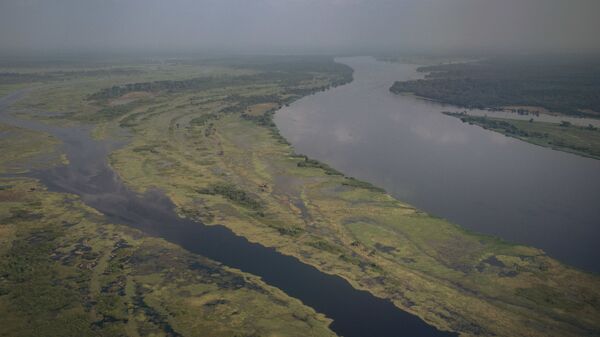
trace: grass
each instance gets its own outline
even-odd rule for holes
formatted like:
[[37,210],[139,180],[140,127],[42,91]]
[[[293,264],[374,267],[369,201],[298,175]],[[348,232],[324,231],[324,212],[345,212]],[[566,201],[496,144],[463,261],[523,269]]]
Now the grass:
[[[471,62],[431,65],[417,69],[426,74],[424,79],[395,82],[389,91],[398,94],[409,93],[426,99],[467,108],[488,109],[495,111],[509,111],[525,114],[551,113],[559,115],[597,118],[600,105],[597,94],[600,83],[598,79],[598,61],[592,58],[569,56],[555,56],[543,58],[538,56],[515,56],[511,57],[497,57]],[[477,125],[537,145],[596,159],[600,158],[600,135],[595,128],[563,127],[551,123],[539,122],[530,123],[523,121],[471,116],[466,116],[459,113],[445,113],[460,118],[465,122]]]
[[0,123],[0,147],[2,150],[2,155],[0,155],[0,171],[8,173],[23,173],[35,168],[46,167],[48,163],[55,164],[63,163],[67,160],[58,152],[57,147],[61,142],[50,135],[36,132],[6,124]]
[[[393,198],[375,186],[345,176],[325,164],[296,154],[279,134],[267,112],[260,118],[247,115],[247,107],[275,98],[285,103],[343,81],[345,74],[327,71],[327,66],[304,65],[306,73],[316,67],[310,78],[289,71],[285,85],[277,82],[230,84],[198,91],[156,91],[133,111],[96,123],[106,136],[121,125],[131,132],[129,145],[111,154],[110,163],[127,185],[140,192],[153,187],[161,188],[171,198],[180,214],[210,224],[222,224],[250,240],[293,256],[326,272],[344,277],[354,286],[393,301],[398,307],[413,313],[439,328],[457,331],[466,336],[578,336],[600,332],[600,280],[595,276],[564,266],[535,248],[510,244],[497,239],[472,233],[446,221],[426,214]],[[83,109],[80,116],[65,116],[82,120],[91,117],[86,111],[108,106],[109,102],[84,102],[91,107]],[[218,308],[222,301],[211,297],[194,303],[209,303],[209,308]],[[73,90],[82,100],[95,92]],[[139,287],[128,286],[126,294],[143,292]],[[228,311],[219,311],[218,317],[232,317]],[[156,309],[147,317],[155,317],[164,311]],[[259,65],[256,71],[264,71],[269,65]],[[161,302],[148,300],[150,304]]]
[[472,116],[459,113],[454,113],[444,112],[448,115],[459,118],[465,123],[477,125],[489,130],[493,131],[537,145],[592,158],[600,159],[600,132],[597,128],[592,126],[584,127],[571,125],[570,123],[564,122],[560,124],[535,121],[529,121],[495,118]]
[[[226,267],[200,256],[191,254],[163,240],[148,237],[135,230],[106,223],[101,215],[86,206],[75,196],[48,192],[40,183],[31,179],[0,178],[0,327],[0,336],[260,336],[335,336],[328,327],[330,320],[254,276]],[[96,106],[80,98],[101,87],[106,79],[97,78],[96,82],[76,77],[67,83],[50,83],[38,88],[26,99],[11,109],[28,118],[38,118],[50,123],[72,124],[84,121],[98,124],[97,135],[104,136],[119,127],[102,122],[137,113],[141,119],[164,112],[143,109],[144,105],[137,101],[116,105],[109,102],[102,106]],[[0,174],[25,172],[32,167],[45,168],[67,159],[60,155],[59,141],[46,134],[0,124]],[[246,208],[258,208],[251,197],[237,190],[216,186],[215,191]],[[51,117],[38,115],[43,110],[58,111],[81,108],[77,113]],[[163,144],[158,140],[156,146],[142,146],[136,149],[137,153],[156,154]],[[246,74],[250,71],[218,67],[220,72]],[[161,70],[146,79],[162,77]],[[193,71],[202,74],[198,66]]]
[[240,205],[254,210],[258,210],[262,209],[262,204],[258,198],[241,189],[237,188],[235,185],[224,183],[222,183],[198,190],[198,193],[202,194],[213,195],[219,195],[228,200]]
[[445,64],[422,67],[417,70],[426,73],[425,79],[399,82],[395,82],[389,90],[395,93],[413,93],[418,96],[466,108],[502,108],[512,106],[540,107],[553,112],[574,116],[599,118],[600,104],[597,93],[600,87],[598,62],[597,58],[582,56],[567,55],[557,56],[522,55],[493,57],[471,62]]
[[117,335],[138,336],[155,335],[184,336],[245,336],[250,335],[319,336],[335,336],[328,328],[329,320],[255,277],[220,265],[205,258],[187,253],[180,248],[159,239],[147,237],[135,230],[120,226],[104,224],[102,217],[82,204],[77,198],[69,195],[47,192],[37,182],[27,179],[3,179],[0,200],[0,310],[1,336],[113,336]]
[[258,117],[262,116],[267,112],[277,108],[279,106],[275,103],[259,103],[261,104],[256,104],[249,107],[247,109],[245,112],[248,115],[254,117]]
[[[126,66],[139,70],[131,75],[127,73],[119,75],[109,73],[101,76],[75,76],[64,81],[26,82],[15,84],[2,82],[0,77],[0,93],[3,88],[6,93],[16,88],[35,87],[35,92],[27,96],[27,99],[16,103],[12,109],[25,115],[38,114],[37,118],[42,118],[49,122],[65,123],[65,116],[71,121],[91,121],[96,123],[109,118],[113,113],[110,108],[117,110],[116,115],[120,115],[119,110],[123,110],[118,104],[114,105],[112,100],[107,100],[104,107],[89,103],[88,96],[108,87],[130,83],[171,80],[182,81],[201,78],[216,78],[246,75],[250,75],[255,72],[247,69],[237,69],[210,64],[197,66],[175,63],[173,64],[134,64]],[[32,72],[40,73],[56,71],[51,68],[18,69],[19,73],[26,74]],[[57,112],[64,115],[59,118],[49,116],[44,118],[47,112]],[[137,99],[127,99],[130,107],[136,103]]]
[[[131,145],[112,155],[112,164],[129,185],[140,190],[155,186],[166,191],[181,210],[193,210],[202,205],[198,218],[204,222],[226,225],[238,234],[296,257],[327,272],[345,277],[356,287],[393,300],[399,307],[414,313],[440,328],[458,331],[466,335],[577,335],[588,329],[596,329],[594,321],[598,309],[584,298],[597,298],[597,278],[563,266],[535,248],[516,246],[468,232],[441,219],[429,216],[392,198],[370,184],[346,177],[322,163],[293,154],[293,150],[274,135],[271,126],[258,124],[237,112],[221,113],[208,124],[186,123],[214,111],[209,105],[203,110],[177,110],[173,106],[187,100],[185,95],[173,95],[171,107],[165,107],[164,112],[135,126]],[[235,190],[259,197],[263,208],[261,217],[234,198],[225,198],[215,193],[206,194],[202,191],[223,184],[234,184]],[[548,285],[559,294],[556,298],[576,298],[577,306],[564,307],[558,299],[554,305],[523,295],[523,289],[536,289]],[[155,153],[131,151],[154,139],[162,140]],[[492,256],[515,262],[501,268],[482,262]],[[246,93],[252,89],[230,87],[228,91]],[[165,128],[178,122],[180,128]]]

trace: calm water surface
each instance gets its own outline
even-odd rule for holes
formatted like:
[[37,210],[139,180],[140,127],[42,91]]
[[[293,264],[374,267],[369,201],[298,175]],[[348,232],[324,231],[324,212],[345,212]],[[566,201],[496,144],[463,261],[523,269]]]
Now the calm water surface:
[[52,191],[78,194],[86,204],[104,213],[110,222],[135,227],[151,235],[163,238],[193,252],[261,277],[267,283],[280,289],[333,320],[330,328],[342,337],[387,337],[416,336],[449,337],[458,335],[439,331],[415,316],[397,308],[389,301],[377,298],[366,292],[357,290],[342,278],[326,274],[289,256],[283,255],[273,249],[252,243],[221,226],[209,226],[179,218],[174,211],[174,204],[159,191],[151,191],[143,195],[136,194],[127,188],[107,164],[107,156],[119,144],[96,141],[90,138],[91,128],[64,128],[45,125],[37,122],[18,119],[7,114],[6,109],[11,103],[21,98],[25,90],[0,99],[0,122],[49,133],[62,140],[63,148],[69,160],[69,165],[33,172],[32,176],[38,178]]
[[337,59],[355,69],[355,82],[302,99],[278,112],[275,120],[282,133],[294,146],[298,152],[323,161],[345,173],[383,187],[393,195],[431,213],[478,232],[494,235],[512,242],[523,243],[544,249],[548,254],[564,262],[589,271],[600,272],[600,249],[598,243],[600,232],[600,161],[576,156],[533,145],[463,123],[459,119],[441,114],[443,110],[459,110],[407,96],[398,96],[387,91],[394,81],[421,78],[416,66],[381,62],[369,57]]

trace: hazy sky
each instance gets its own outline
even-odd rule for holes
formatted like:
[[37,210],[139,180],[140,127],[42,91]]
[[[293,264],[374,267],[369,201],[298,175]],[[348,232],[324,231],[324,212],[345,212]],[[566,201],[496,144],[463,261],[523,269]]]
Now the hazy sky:
[[600,50],[600,0],[0,0],[0,49],[5,51],[18,50],[99,50],[210,50],[223,49],[233,51],[265,52],[282,51],[345,51],[372,49],[383,50],[434,50],[485,49],[520,51],[563,50]]

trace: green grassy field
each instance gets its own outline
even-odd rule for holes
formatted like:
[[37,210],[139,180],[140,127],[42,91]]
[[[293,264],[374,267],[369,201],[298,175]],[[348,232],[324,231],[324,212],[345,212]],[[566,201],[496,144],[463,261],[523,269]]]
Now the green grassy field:
[[23,173],[28,171],[32,168],[36,168],[63,163],[66,163],[66,158],[60,154],[56,147],[61,142],[48,134],[45,134],[13,126],[6,124],[0,123],[0,147],[2,150],[0,157],[0,172],[9,173]]
[[162,240],[148,237],[127,227],[105,224],[101,215],[85,206],[74,196],[48,192],[35,181],[27,179],[0,179],[0,276],[0,336],[203,336],[336,336],[328,328],[329,320],[279,291],[266,285],[256,277],[227,268],[207,259],[187,253],[180,248]]
[[597,159],[600,159],[600,132],[597,128],[592,126],[584,127],[571,125],[570,123],[562,123],[560,124],[536,121],[530,121],[473,116],[466,115],[461,113],[455,113],[445,112],[445,114],[451,116],[459,118],[465,123],[477,125],[489,130],[501,133],[510,137],[516,138],[527,142],[561,151],[572,153]]
[[[188,253],[180,247],[123,226],[108,224],[101,214],[83,204],[76,196],[49,192],[38,182],[30,178],[0,177],[0,327],[0,336],[78,336],[215,336],[336,336],[329,328],[330,320],[256,277],[221,265],[204,257]],[[32,168],[42,168],[66,163],[58,147],[60,141],[48,135],[0,123],[0,175],[26,172]],[[56,117],[46,117],[38,114],[39,104],[65,88],[63,82],[57,87],[44,87],[24,103],[13,108],[14,112],[56,123],[66,122]],[[50,112],[53,104],[60,105],[79,93],[79,80],[74,80],[64,93],[57,94],[56,101],[47,102]],[[36,101],[34,108],[27,105]],[[91,114],[98,109],[90,107]]]
[[[513,244],[467,231],[442,219],[424,213],[393,198],[374,186],[346,177],[325,165],[296,154],[278,132],[271,119],[274,108],[306,95],[346,81],[349,74],[325,61],[294,64],[298,60],[272,68],[259,61],[246,65],[249,76],[230,73],[230,80],[208,86],[202,81],[189,81],[176,75],[172,83],[150,83],[112,88],[103,79],[82,88],[76,81],[34,92],[17,107],[22,112],[41,107],[55,111],[67,111],[71,104],[79,104],[78,112],[47,120],[95,123],[97,137],[112,137],[125,127],[130,133],[128,145],[110,155],[111,166],[131,188],[141,192],[150,188],[160,188],[172,199],[180,215],[209,224],[222,224],[248,239],[295,257],[328,273],[344,277],[354,286],[393,301],[398,307],[415,314],[441,329],[457,331],[466,336],[578,336],[600,334],[600,278],[560,264],[537,249]],[[133,79],[121,79],[120,83],[137,83]],[[240,71],[245,68],[236,64],[231,70]]]

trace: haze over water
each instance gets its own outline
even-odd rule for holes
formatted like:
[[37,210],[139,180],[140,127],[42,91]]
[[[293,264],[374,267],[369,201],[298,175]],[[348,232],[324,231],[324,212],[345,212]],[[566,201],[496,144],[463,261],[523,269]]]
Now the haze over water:
[[277,113],[275,120],[282,133],[293,145],[298,152],[323,161],[347,174],[377,184],[398,198],[426,211],[478,232],[498,236],[511,242],[527,244],[543,249],[550,255],[562,261],[589,271],[600,272],[600,252],[596,246],[600,232],[600,209],[596,206],[600,197],[600,161],[581,157],[533,145],[470,125],[440,113],[453,108],[407,96],[398,96],[387,91],[394,81],[418,78],[415,66],[379,62],[369,57],[337,59],[355,69],[355,81],[348,85],[302,99]]
[[137,51],[159,51],[171,53],[186,51],[208,52],[213,51],[253,53],[369,53],[380,51],[403,52],[530,52],[600,52],[600,45],[597,34],[600,29],[600,2],[596,0],[282,0],[115,0],[93,1],[69,0],[2,0],[0,4],[0,52],[22,52],[39,55],[43,52],[87,51],[95,53]]

